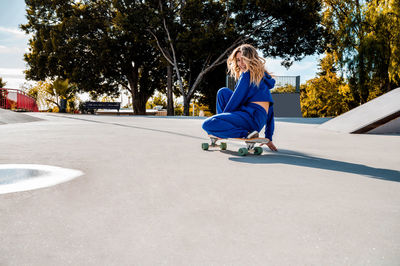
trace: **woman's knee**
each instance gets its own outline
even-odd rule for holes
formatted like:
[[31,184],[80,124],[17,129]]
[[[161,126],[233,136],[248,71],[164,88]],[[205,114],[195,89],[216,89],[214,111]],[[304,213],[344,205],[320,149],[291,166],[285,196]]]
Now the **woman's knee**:
[[210,128],[211,123],[212,125],[212,120],[213,118],[211,117],[207,119],[203,122],[202,126],[203,130],[208,131]]
[[224,88],[219,89],[217,93],[217,96],[220,97],[228,96],[232,95],[233,91],[226,87],[222,87]]
[[224,109],[229,101],[229,100],[233,93],[229,88],[224,87],[224,88],[219,89],[219,90],[217,94],[217,112],[218,114],[223,112]]
[[204,130],[208,132],[213,131],[219,128],[220,127],[220,123],[221,121],[216,117],[214,116],[207,119],[203,122],[202,127]]

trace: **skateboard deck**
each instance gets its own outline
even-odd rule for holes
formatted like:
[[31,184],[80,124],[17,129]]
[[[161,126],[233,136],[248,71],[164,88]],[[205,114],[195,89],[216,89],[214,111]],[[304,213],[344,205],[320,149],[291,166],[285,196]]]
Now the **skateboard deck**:
[[251,153],[255,155],[261,155],[263,151],[262,147],[258,146],[254,146],[257,144],[261,145],[262,144],[266,144],[270,142],[270,140],[266,138],[253,138],[249,139],[245,138],[230,138],[224,139],[212,136],[209,136],[210,138],[211,143],[202,143],[202,149],[204,150],[208,150],[211,148],[218,148],[218,147],[222,150],[226,150],[227,148],[227,143],[222,141],[225,141],[223,140],[237,141],[244,142],[245,143],[247,147],[245,148],[241,148],[238,150],[238,154],[242,156],[249,154],[247,153]]

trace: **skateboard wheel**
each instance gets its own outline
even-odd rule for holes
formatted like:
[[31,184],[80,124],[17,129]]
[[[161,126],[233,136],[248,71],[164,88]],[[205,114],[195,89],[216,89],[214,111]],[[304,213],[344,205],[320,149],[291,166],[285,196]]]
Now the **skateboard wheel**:
[[227,148],[227,143],[223,142],[220,144],[221,151],[222,150],[226,150]]
[[244,156],[247,155],[248,151],[246,148],[240,148],[238,151],[238,152],[240,156]]
[[202,143],[202,149],[204,150],[208,150],[209,146],[209,144],[207,143]]
[[255,155],[261,155],[263,151],[264,150],[260,147],[255,147],[254,152]]

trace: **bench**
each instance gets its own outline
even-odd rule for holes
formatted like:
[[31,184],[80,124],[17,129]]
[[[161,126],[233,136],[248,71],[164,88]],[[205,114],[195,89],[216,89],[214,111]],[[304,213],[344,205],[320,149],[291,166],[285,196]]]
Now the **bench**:
[[85,102],[83,105],[83,112],[86,113],[90,113],[94,114],[96,109],[115,109],[118,111],[118,115],[119,113],[121,102]]

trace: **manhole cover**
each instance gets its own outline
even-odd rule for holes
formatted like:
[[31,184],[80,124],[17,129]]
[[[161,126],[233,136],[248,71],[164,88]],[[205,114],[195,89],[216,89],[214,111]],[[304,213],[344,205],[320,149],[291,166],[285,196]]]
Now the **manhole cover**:
[[81,171],[52,166],[28,164],[0,164],[0,194],[30,190],[52,186],[71,180],[83,174]]

